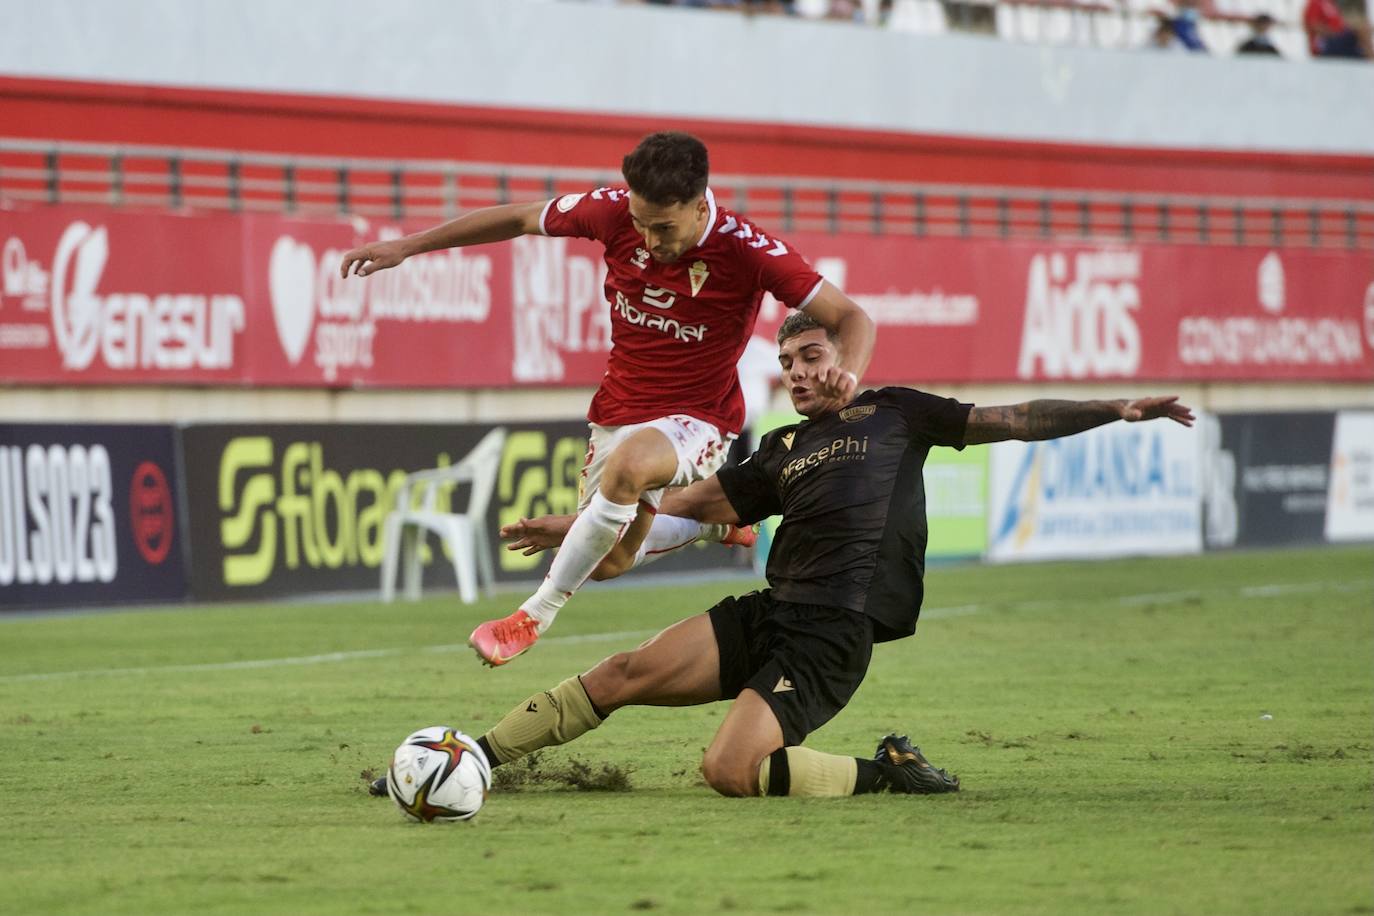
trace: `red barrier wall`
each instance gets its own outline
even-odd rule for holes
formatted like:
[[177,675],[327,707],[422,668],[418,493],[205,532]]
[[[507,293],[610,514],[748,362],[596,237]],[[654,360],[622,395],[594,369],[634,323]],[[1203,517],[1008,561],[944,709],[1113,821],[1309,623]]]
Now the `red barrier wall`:
[[120,142],[306,154],[454,160],[612,168],[643,133],[669,126],[695,131],[710,144],[715,172],[1180,193],[1374,200],[1374,157],[1171,150],[999,141],[765,124],[454,106],[347,98],[5,78],[0,78],[0,119],[4,135],[49,140]]

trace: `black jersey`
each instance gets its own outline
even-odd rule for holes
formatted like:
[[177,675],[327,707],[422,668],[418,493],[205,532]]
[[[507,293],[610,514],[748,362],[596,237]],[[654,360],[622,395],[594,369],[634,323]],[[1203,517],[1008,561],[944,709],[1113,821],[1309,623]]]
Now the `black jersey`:
[[874,620],[875,642],[913,634],[922,601],[927,529],[922,468],[930,447],[938,445],[962,449],[970,405],[910,389],[896,387],[865,391],[843,409],[769,432],[749,460],[737,466],[722,468],[716,476],[743,524],[781,513],[765,573],[775,596],[785,601],[840,607],[866,614]]

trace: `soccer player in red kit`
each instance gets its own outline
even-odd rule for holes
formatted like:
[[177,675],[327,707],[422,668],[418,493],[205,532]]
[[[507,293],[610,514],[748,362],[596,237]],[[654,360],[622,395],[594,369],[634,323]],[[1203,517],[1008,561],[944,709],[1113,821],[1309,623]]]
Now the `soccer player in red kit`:
[[[539,589],[508,617],[478,625],[469,641],[488,665],[503,665],[532,646],[569,598],[589,577],[610,578],[652,555],[709,534],[698,521],[656,515],[664,490],[707,479],[723,464],[729,441],[743,426],[744,406],[735,366],[749,340],[765,290],[791,309],[802,309],[839,340],[840,358],[820,382],[828,397],[850,398],[869,362],[875,334],[872,320],[851,300],[817,273],[791,245],[717,203],[709,187],[706,146],[689,134],[662,131],[646,137],[621,163],[627,187],[605,187],[544,202],[506,205],[475,211],[434,229],[392,241],[372,243],[344,254],[341,273],[365,276],[423,252],[504,240],[528,234],[590,238],[605,245],[606,295],[611,314],[612,346],[605,374],[589,409],[590,439],[578,514]],[[714,538],[728,538],[728,527]]]

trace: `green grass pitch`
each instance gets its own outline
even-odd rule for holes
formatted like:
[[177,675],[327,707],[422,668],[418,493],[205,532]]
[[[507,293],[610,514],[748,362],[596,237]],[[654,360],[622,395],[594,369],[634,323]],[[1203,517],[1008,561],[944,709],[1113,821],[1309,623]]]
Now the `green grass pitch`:
[[807,742],[817,749],[867,755],[887,730],[910,733],[935,764],[961,774],[965,790],[954,796],[818,800],[717,798],[699,779],[698,760],[726,707],[623,711],[578,743],[547,753],[541,764],[554,772],[576,761],[630,771],[630,792],[583,791],[549,780],[493,795],[473,823],[410,825],[389,801],[367,797],[361,772],[378,768],[412,728],[446,723],[478,735],[518,701],[751,583],[586,589],[536,650],[504,669],[484,670],[461,644],[476,621],[508,611],[513,595],[465,608],[448,596],[412,605],[280,603],[0,619],[0,912],[121,914],[556,913],[1374,913],[1374,549],[1367,547],[1088,563],[934,568],[917,638],[877,647],[868,679],[846,711]]

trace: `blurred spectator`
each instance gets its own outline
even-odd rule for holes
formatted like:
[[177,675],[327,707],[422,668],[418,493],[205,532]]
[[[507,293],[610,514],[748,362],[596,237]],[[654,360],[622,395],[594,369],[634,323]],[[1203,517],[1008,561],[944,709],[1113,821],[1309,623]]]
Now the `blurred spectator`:
[[862,3],[857,0],[830,0],[826,18],[836,20],[860,23],[864,22],[865,17]]
[[1179,41],[1175,30],[1173,18],[1163,13],[1155,13],[1156,26],[1149,39],[1148,47],[1157,50],[1183,50],[1184,46]]
[[1352,24],[1347,22],[1335,0],[1307,0],[1302,19],[1309,43],[1309,49],[1313,57],[1374,58],[1368,25],[1361,17]]
[[1174,33],[1179,43],[1189,51],[1206,53],[1208,49],[1201,38],[1199,30],[1199,22],[1201,18],[1201,0],[1177,0],[1178,11],[1172,19]]
[[620,0],[620,2],[683,7],[723,9],[741,11],[747,14],[793,15],[796,11],[796,0]]
[[737,3],[725,5],[736,5],[746,14],[791,15],[794,11],[793,7],[795,0],[737,0]]
[[1281,56],[1269,33],[1275,21],[1268,13],[1261,13],[1251,19],[1252,33],[1236,50],[1236,54],[1248,54]]

